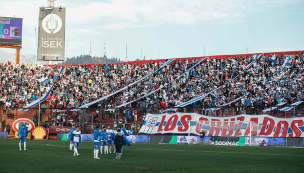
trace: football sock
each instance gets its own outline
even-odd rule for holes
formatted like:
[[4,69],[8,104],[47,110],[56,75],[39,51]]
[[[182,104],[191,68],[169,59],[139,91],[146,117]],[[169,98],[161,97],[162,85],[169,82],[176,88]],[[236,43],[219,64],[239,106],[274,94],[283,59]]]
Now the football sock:
[[26,142],[24,142],[24,150],[26,150]]
[[71,145],[73,144],[70,144],[70,148],[71,150],[73,146]]
[[112,146],[110,146],[109,150],[111,153],[112,147]]
[[104,149],[104,153],[107,154],[108,154],[108,146],[105,146]]
[[78,154],[77,147],[76,149],[75,147],[75,151],[78,156]]
[[76,155],[76,148],[74,148],[74,155]]
[[96,158],[96,150],[94,148],[94,158]]
[[100,149],[101,155],[102,153],[103,145],[102,147],[101,145]]
[[98,150],[95,150],[96,156],[97,159],[98,157]]
[[21,142],[19,142],[19,148],[21,151]]

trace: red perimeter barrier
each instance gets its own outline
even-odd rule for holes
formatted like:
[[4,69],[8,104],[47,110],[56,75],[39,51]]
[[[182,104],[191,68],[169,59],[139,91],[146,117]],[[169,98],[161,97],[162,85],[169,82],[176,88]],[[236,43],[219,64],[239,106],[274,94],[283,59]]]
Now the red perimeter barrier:
[[[266,56],[271,56],[274,54],[276,54],[276,56],[281,58],[285,55],[294,55],[299,54],[300,56],[303,51],[304,53],[304,50],[299,50],[301,51],[292,51],[274,52],[260,53],[242,54],[223,55],[202,56],[200,57],[192,57],[176,58],[176,60],[184,62],[184,61],[188,60],[188,62],[190,62],[194,59],[199,59],[203,58],[208,57],[212,59],[218,59],[237,58],[242,58],[245,56],[251,56],[257,54],[262,54]],[[157,59],[155,60],[150,60],[134,61],[130,61],[122,63],[112,63],[112,65],[117,64],[115,65],[126,64],[131,64],[140,65],[140,66],[144,64],[151,63],[155,62],[159,64],[160,62],[164,62],[168,60],[169,59]],[[99,66],[104,64],[71,64],[69,65],[64,65],[65,67],[72,66],[87,66],[93,68],[97,65]],[[60,67],[63,65],[46,65],[44,66],[55,67]]]

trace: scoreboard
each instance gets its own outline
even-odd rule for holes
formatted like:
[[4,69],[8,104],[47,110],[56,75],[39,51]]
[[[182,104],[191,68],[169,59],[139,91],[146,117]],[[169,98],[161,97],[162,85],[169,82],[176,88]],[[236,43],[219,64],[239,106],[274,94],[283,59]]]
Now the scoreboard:
[[22,24],[23,20],[22,18],[4,17],[0,17],[0,44],[13,45],[22,45]]

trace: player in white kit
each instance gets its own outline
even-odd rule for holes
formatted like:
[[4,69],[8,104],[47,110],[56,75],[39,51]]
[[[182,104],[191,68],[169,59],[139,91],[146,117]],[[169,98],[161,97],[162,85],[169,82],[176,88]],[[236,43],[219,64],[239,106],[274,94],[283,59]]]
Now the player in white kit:
[[80,142],[81,144],[81,133],[79,129],[79,127],[76,127],[78,128],[74,131],[73,132],[73,136],[74,148],[74,152],[73,156],[79,156],[77,149],[79,145]]
[[115,148],[113,143],[114,137],[114,132],[110,127],[109,125],[108,128],[106,131],[107,132],[108,144],[110,145],[109,150],[110,154],[113,146],[114,149],[114,154],[115,152]]

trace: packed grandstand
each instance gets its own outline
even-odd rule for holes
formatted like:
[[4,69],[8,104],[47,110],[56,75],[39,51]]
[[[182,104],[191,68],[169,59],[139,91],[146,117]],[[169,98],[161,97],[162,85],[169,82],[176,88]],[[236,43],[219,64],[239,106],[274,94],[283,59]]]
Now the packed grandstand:
[[[1,64],[1,98],[3,109],[3,114],[7,114],[7,110],[23,108],[39,98],[39,88],[43,97],[50,90],[50,86],[55,85],[48,97],[42,104],[42,108],[63,109],[78,108],[91,102],[115,92],[139,80],[149,74],[154,73],[150,77],[137,83],[114,95],[95,104],[90,107],[111,109],[126,104],[126,108],[143,108],[149,113],[155,108],[164,108],[175,107],[192,99],[210,92],[215,91],[198,101],[186,106],[188,107],[211,108],[234,102],[228,106],[259,106],[268,107],[283,103],[287,106],[298,101],[304,101],[304,71],[304,52],[300,51],[292,52],[281,52],[265,53],[256,60],[252,59],[254,54],[183,58],[176,59],[161,69],[158,68],[168,60],[158,60],[129,62],[114,64],[65,65],[65,69],[60,76],[61,65],[50,65],[44,66],[24,64],[17,65]],[[40,87],[35,79],[48,78],[50,82]],[[203,58],[207,58],[192,69],[187,70]],[[75,113],[67,118],[77,122]],[[127,112],[127,118],[131,118],[134,113]],[[148,94],[160,88],[162,89],[149,95]],[[148,95],[142,99],[136,100],[144,95]],[[129,104],[125,103],[137,100]],[[246,68],[250,64],[250,68]]]

